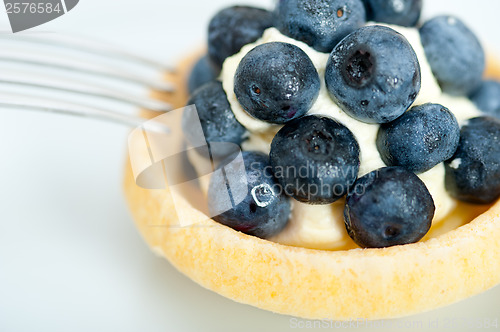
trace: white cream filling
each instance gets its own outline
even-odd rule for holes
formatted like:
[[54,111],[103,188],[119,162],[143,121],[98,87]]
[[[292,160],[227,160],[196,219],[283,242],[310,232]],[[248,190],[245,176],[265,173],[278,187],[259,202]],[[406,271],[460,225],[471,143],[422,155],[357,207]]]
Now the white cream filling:
[[[341,110],[330,97],[325,85],[324,76],[329,54],[318,52],[305,44],[283,35],[276,28],[269,28],[258,41],[243,47],[240,52],[227,59],[224,63],[220,79],[237,120],[251,132],[249,139],[242,144],[243,150],[255,150],[269,153],[270,144],[275,134],[281,127],[254,118],[244,111],[238,101],[234,92],[234,75],[241,60],[248,52],[258,45],[275,41],[293,44],[302,49],[309,57],[318,71],[321,81],[321,89],[317,100],[307,114],[326,115],[336,119],[351,130],[359,143],[361,152],[359,176],[384,166],[376,147],[375,140],[379,126],[375,124],[367,124],[354,119]],[[343,247],[348,240],[343,217],[344,199],[329,205],[308,205],[291,199],[292,207],[292,216],[288,225],[280,234],[270,240],[289,245],[321,249],[333,249]],[[481,113],[467,98],[453,97],[443,93],[432,73],[420,41],[420,36],[417,29],[389,25],[395,30],[405,36],[412,46],[419,60],[421,70],[422,86],[414,105],[418,105],[430,102],[442,104],[453,112],[460,123]],[[456,206],[456,202],[447,194],[444,185],[444,165],[440,164],[419,176],[426,185],[434,200],[436,211],[433,222],[437,225]]]

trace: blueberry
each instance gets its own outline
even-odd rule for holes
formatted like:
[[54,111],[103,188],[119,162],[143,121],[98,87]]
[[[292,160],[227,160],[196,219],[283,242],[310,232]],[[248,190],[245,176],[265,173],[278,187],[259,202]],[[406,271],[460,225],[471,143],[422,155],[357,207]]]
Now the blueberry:
[[360,165],[359,156],[360,152],[358,143],[350,130],[340,123],[328,117],[311,115],[291,121],[284,126],[276,135],[271,143],[270,161],[275,175],[286,193],[299,201],[311,204],[329,204],[344,196],[357,177]]
[[245,45],[254,42],[261,37],[264,31],[273,25],[273,13],[263,9],[245,6],[234,6],[222,10],[215,15],[209,23],[208,36],[208,49],[209,55],[214,64],[220,68],[226,58],[237,53]]
[[242,152],[242,159],[227,160],[223,162],[224,172],[215,172],[211,178],[208,191],[209,208],[212,215],[217,215],[213,219],[220,223],[242,232],[262,238],[267,238],[277,234],[286,226],[291,212],[289,199],[283,194],[277,181],[273,176],[267,155],[257,152]]
[[327,64],[325,76],[327,88],[332,99],[348,114],[357,120],[369,123],[384,123],[392,121],[404,113],[411,105],[420,91],[421,81],[420,68],[416,54],[406,39],[400,34],[390,28],[379,26],[368,26],[355,31],[340,42],[331,53]]
[[[213,81],[204,85],[196,90],[188,101],[188,105],[195,104],[198,113],[187,110],[183,113],[182,126],[187,141],[193,145],[198,145],[194,143],[199,141],[199,135],[196,131],[196,121],[198,116],[205,140],[210,144],[210,142],[226,142],[240,145],[245,138],[246,130],[236,119],[232,111],[221,83],[217,81]],[[228,151],[223,148],[215,149],[211,153],[218,157],[227,155],[232,152],[231,145],[227,145]]]
[[416,173],[422,173],[432,168],[438,164],[452,157],[458,146],[460,135],[460,127],[454,115],[446,108],[441,105],[431,103],[414,107],[397,119],[380,127],[376,141],[378,150],[385,164],[389,166],[401,166]]
[[446,172],[445,181],[445,185],[448,192],[455,198],[463,201],[475,203],[486,204],[493,202],[500,196],[500,120],[492,117],[479,117],[469,120],[467,124],[462,127],[459,146],[453,158],[445,163]]
[[207,83],[216,79],[219,74],[219,70],[216,70],[215,66],[211,62],[208,56],[206,55],[198,60],[194,66],[190,74],[188,81],[188,90],[191,95],[197,88],[198,88]]
[[443,91],[449,94],[456,95],[468,95],[476,89],[480,84],[485,66],[485,56],[483,48],[476,37],[462,21],[457,18],[449,16],[440,16],[427,21],[420,29],[421,42],[424,48],[427,59],[435,76]]
[[234,91],[239,102],[248,113],[254,117],[272,123],[282,124],[306,114],[318,97],[320,89],[320,79],[317,71],[307,54],[298,47],[289,43],[273,42],[260,45],[251,50],[241,61],[236,71],[234,83]]
[[359,246],[379,248],[412,243],[419,241],[430,229],[435,210],[434,202],[424,183],[413,173],[401,167],[385,167],[372,172],[358,179],[347,197],[344,213],[345,223],[348,234]]
[[491,80],[487,80],[482,82],[478,89],[472,94],[471,99],[476,106],[482,111],[487,114],[495,117],[500,118],[500,82]]
[[364,25],[365,21],[365,10],[361,0],[280,0],[277,4],[275,12],[275,25],[282,33],[295,39],[306,43],[321,52],[330,52],[338,42],[350,33]]
[[415,26],[419,20],[422,8],[422,0],[363,0],[366,7],[368,20],[403,26]]

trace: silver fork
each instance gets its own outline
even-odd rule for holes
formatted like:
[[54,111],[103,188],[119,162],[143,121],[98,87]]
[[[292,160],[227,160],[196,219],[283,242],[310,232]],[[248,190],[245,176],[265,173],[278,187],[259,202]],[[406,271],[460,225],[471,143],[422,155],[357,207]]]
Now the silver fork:
[[[62,34],[37,34],[15,35],[0,32],[0,65],[8,65],[8,67],[0,70],[0,83],[8,87],[17,87],[20,91],[8,92],[0,90],[0,107],[43,111],[94,118],[137,127],[144,123],[145,119],[121,111],[119,104],[160,112],[172,111],[172,105],[151,97],[151,91],[174,92],[174,86],[163,78],[165,74],[173,71],[170,67],[105,43]],[[63,92],[85,98],[85,102],[75,102],[49,96],[54,92]],[[95,103],[96,98],[111,100],[118,104],[109,109]],[[37,88],[38,94],[29,93],[30,88]],[[167,128],[163,127],[158,129],[164,132]]]

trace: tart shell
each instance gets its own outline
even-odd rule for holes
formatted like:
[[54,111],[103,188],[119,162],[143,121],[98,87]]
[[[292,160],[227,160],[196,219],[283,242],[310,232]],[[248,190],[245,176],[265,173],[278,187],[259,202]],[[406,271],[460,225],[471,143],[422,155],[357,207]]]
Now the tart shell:
[[[202,286],[236,301],[279,313],[311,319],[347,320],[360,318],[369,319],[382,319],[406,316],[453,303],[484,291],[500,283],[500,201],[465,225],[418,243],[379,249],[355,249],[336,251],[317,250],[286,246],[244,234],[211,220],[189,227],[180,227],[171,195],[168,190],[145,190],[136,185],[128,161],[124,177],[124,190],[135,222],[145,240],[154,252],[164,257],[180,271]],[[185,80],[194,60],[199,56],[186,58],[167,79],[175,84],[177,90],[176,94],[159,96],[177,107],[183,107],[187,99],[186,84]],[[186,202],[185,213],[197,218],[199,213]],[[490,66],[489,76],[500,77],[500,66]]]

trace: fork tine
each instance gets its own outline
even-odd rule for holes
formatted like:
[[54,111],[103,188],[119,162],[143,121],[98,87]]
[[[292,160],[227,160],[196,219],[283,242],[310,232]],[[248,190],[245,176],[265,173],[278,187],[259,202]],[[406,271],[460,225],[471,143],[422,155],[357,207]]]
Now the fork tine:
[[[9,85],[8,90],[12,90],[10,86],[28,86],[47,90],[40,96],[36,97],[26,90],[20,93],[0,92],[0,107],[50,112],[95,118],[136,127],[142,125],[146,120],[139,117],[118,112],[98,106],[91,106],[61,99],[49,99],[46,95],[48,90],[60,91],[102,97],[155,111],[164,112],[172,110],[172,106],[166,102],[150,97],[151,90],[161,92],[175,92],[175,86],[166,80],[166,74],[175,72],[162,64],[100,42],[58,34],[25,34],[12,36],[0,33],[0,39],[6,40],[0,51],[0,64],[5,63],[13,64],[18,63],[25,65],[28,69],[20,67],[13,69],[8,67],[0,70],[0,83]],[[145,90],[143,95],[131,91],[130,82]],[[165,125],[156,124],[157,130],[164,133],[169,130]],[[89,76],[85,77],[84,82],[77,81],[75,77],[82,77],[82,73]],[[112,79],[106,83],[101,77]],[[34,95],[41,95],[38,90]],[[91,58],[84,53],[92,54]],[[64,75],[60,70],[65,70]]]
[[45,88],[55,90],[67,91],[68,92],[102,97],[127,103],[153,111],[164,112],[172,110],[171,105],[165,102],[147,97],[136,96],[123,92],[111,89],[107,87],[94,84],[83,84],[76,81],[61,77],[34,75],[28,73],[0,71],[0,82],[4,83],[29,86]]
[[[20,109],[41,111],[93,118],[108,121],[114,123],[123,124],[132,127],[138,127],[143,125],[148,120],[135,116],[121,113],[104,109],[71,103],[65,101],[29,96],[31,95],[15,94],[10,93],[8,94],[0,93],[0,107],[15,108]],[[148,123],[148,130],[157,131],[163,133],[168,133],[170,129],[158,122],[151,122],[151,129]]]
[[103,41],[91,40],[81,36],[76,36],[57,33],[58,34],[48,33],[26,33],[13,35],[10,31],[7,33],[0,32],[0,38],[28,43],[50,45],[65,48],[69,48],[90,54],[98,54],[112,59],[119,58],[119,59],[147,66],[161,72],[172,72],[174,71],[173,67],[127,51]]
[[146,77],[138,74],[126,72],[123,68],[115,67],[108,65],[102,65],[75,58],[70,59],[69,57],[55,54],[26,53],[4,50],[0,50],[0,60],[12,62],[17,62],[46,67],[50,67],[93,74],[137,83],[141,85],[146,86],[152,89],[167,92],[173,92],[174,88],[172,84],[160,78],[156,78]]

